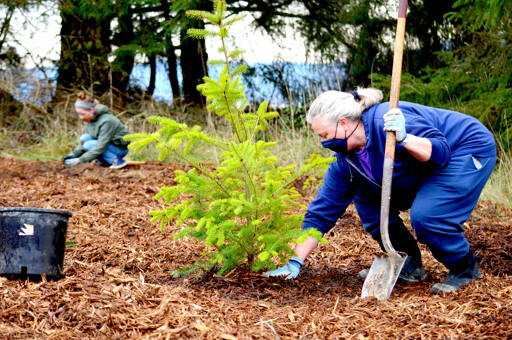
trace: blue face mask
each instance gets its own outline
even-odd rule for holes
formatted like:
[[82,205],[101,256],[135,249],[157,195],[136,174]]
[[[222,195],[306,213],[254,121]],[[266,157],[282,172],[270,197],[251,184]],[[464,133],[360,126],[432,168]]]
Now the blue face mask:
[[345,154],[348,153],[348,147],[347,142],[349,137],[354,133],[358,126],[361,120],[359,120],[356,126],[352,132],[349,135],[342,139],[340,138],[336,138],[337,132],[337,128],[339,124],[337,123],[334,137],[328,140],[322,141],[321,143],[324,148],[327,148],[337,153]]

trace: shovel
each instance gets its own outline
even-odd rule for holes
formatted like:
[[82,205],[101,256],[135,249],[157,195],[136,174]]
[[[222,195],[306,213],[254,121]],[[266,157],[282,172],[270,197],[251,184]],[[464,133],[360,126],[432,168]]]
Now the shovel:
[[[383,169],[380,224],[380,232],[383,245],[385,249],[385,253],[377,253],[374,261],[370,269],[363,285],[361,297],[364,298],[373,296],[380,300],[388,300],[407,257],[405,253],[396,251],[393,247],[390,240],[388,229],[391,191],[396,139],[395,132],[386,132],[386,138],[385,153]],[[398,20],[395,41],[389,109],[398,108],[404,40],[407,5],[407,0],[399,0]]]

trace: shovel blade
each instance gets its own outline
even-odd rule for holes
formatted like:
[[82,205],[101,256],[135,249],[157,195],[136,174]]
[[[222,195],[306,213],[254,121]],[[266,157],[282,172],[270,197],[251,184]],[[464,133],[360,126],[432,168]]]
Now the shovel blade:
[[375,297],[380,300],[387,300],[390,296],[394,286],[400,274],[402,268],[407,257],[406,253],[396,252],[392,253],[378,253],[370,269],[363,285],[361,296],[362,298],[371,297]]

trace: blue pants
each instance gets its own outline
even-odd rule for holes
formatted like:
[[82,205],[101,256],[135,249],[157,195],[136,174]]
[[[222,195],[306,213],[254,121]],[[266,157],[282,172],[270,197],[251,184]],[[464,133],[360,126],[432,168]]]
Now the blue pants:
[[[127,155],[128,151],[127,149],[122,149],[110,143],[109,143],[106,150],[102,155],[98,157],[99,161],[109,164],[112,164],[114,160],[118,157],[123,157]],[[88,134],[83,134],[80,138],[80,142],[87,151],[88,151],[95,147],[97,143],[97,139],[94,138]]]
[[[496,162],[496,156],[484,158],[468,155],[453,156],[446,168],[434,172],[421,186],[417,192],[410,209],[411,224],[415,231],[418,241],[428,246],[435,258],[449,268],[468,255],[470,251],[469,244],[463,233],[462,224],[468,219],[476,204],[485,184],[490,176]],[[367,231],[375,237],[380,234],[380,203],[375,205],[375,199],[369,199],[363,192],[357,194],[354,202],[364,226]],[[390,224],[400,219],[398,210],[391,207],[389,220]]]

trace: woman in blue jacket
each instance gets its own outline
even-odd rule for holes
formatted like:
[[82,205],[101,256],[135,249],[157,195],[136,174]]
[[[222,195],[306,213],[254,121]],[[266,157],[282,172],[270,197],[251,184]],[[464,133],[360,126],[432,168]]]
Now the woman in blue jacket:
[[[383,249],[380,237],[380,202],[386,131],[394,131],[397,137],[389,220],[391,241],[395,249],[407,253],[408,257],[398,280],[409,282],[415,282],[426,277],[416,239],[407,230],[399,216],[399,212],[410,209],[410,219],[418,241],[428,246],[434,257],[449,269],[449,274],[443,282],[434,284],[431,290],[435,295],[455,291],[471,280],[481,278],[476,257],[470,250],[469,244],[464,235],[462,224],[468,219],[478,200],[480,194],[494,167],[496,160],[496,149],[493,135],[476,119],[457,112],[400,101],[398,109],[388,111],[389,103],[380,103],[383,93],[377,89],[367,88],[350,93],[334,91],[327,91],[314,100],[307,114],[307,120],[320,138],[323,146],[336,152],[336,161],[332,163],[325,175],[323,184],[316,198],[309,206],[305,216],[303,228],[315,228],[323,233],[328,232],[344,212],[348,205],[353,202],[365,228]],[[269,276],[285,276],[290,279],[298,276],[302,263],[318,244],[316,239],[310,238],[295,247],[296,255],[284,266],[265,274]],[[358,275],[363,278],[368,274],[365,269]]]

